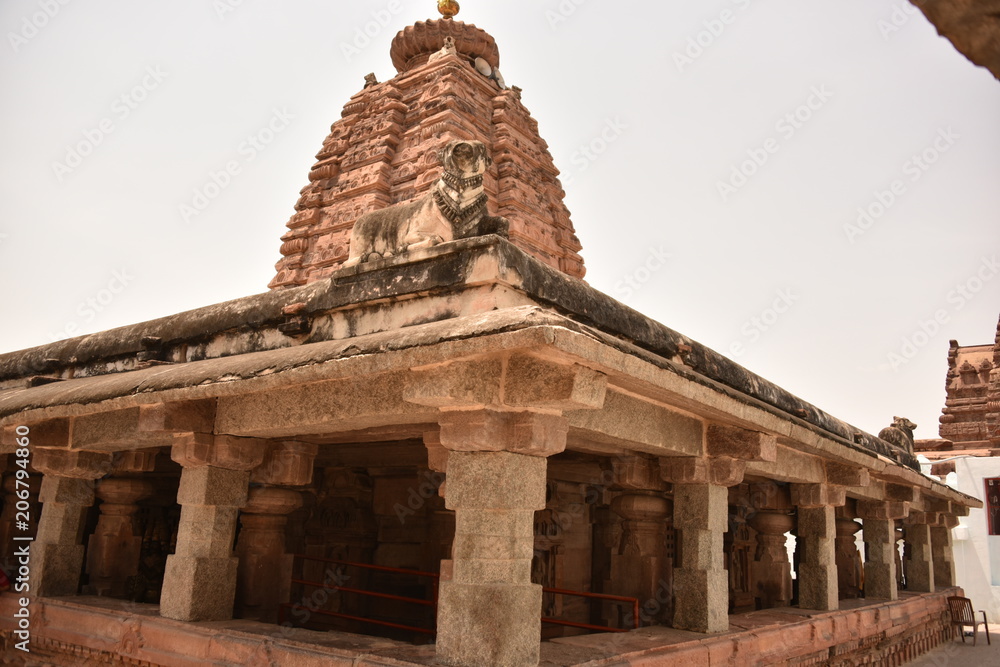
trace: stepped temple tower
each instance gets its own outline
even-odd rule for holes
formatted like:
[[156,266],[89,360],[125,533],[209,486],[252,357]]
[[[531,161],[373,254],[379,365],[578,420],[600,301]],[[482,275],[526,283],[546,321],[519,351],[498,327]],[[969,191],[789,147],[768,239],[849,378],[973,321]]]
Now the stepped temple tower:
[[[443,17],[402,28],[389,54],[399,74],[383,83],[370,76],[330,129],[282,238],[281,259],[267,293],[0,356],[1,565],[15,578],[16,591],[0,594],[0,632],[5,664],[170,666],[222,665],[532,667],[538,664],[900,664],[950,637],[945,598],[956,592],[951,530],[979,501],[919,473],[909,422],[900,418],[876,437],[839,420],[713,351],[590,287],[553,161],[518,93],[499,72],[499,47],[487,32],[458,20],[455,0],[438,1]],[[796,537],[794,558],[786,550],[789,533]]]
[[390,56],[399,74],[388,82],[378,83],[370,76],[363,89],[351,98],[323,144],[284,236],[276,275],[269,286],[274,289],[303,285],[329,276],[347,260],[350,234],[354,221],[364,213],[425,195],[439,175],[438,149],[451,140],[476,140],[483,142],[495,162],[482,179],[493,213],[510,220],[510,242],[533,257],[570,276],[582,279],[585,269],[553,160],[516,88],[507,88],[498,74],[501,54],[493,37],[476,27],[448,17],[409,25],[394,38]]

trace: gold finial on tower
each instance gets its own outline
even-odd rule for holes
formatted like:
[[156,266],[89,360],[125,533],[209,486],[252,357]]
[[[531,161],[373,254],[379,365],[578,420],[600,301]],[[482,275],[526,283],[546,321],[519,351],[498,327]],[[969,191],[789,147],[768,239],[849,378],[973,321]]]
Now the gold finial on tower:
[[451,19],[460,12],[460,4],[455,0],[437,0],[437,6],[439,11],[445,19]]

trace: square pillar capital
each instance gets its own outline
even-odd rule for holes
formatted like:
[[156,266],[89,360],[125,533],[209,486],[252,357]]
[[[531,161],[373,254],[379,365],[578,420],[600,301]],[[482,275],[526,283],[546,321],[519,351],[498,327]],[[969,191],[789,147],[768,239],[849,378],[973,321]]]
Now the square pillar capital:
[[265,452],[262,463],[252,470],[251,481],[255,483],[288,486],[304,486],[311,483],[313,476],[315,458],[318,452],[317,444],[289,441],[268,443]]
[[862,519],[885,520],[897,520],[905,518],[910,513],[910,503],[898,501],[861,501],[859,500],[857,504],[858,517]]
[[942,515],[936,512],[911,511],[904,520],[904,524],[908,526],[922,524],[922,525],[933,526],[943,525]]
[[55,476],[74,479],[93,480],[101,478],[111,472],[113,465],[112,453],[74,450],[35,448],[32,454],[32,464],[35,469],[47,476]]
[[615,483],[627,489],[649,491],[666,491],[666,482],[662,479],[658,462],[654,459],[638,456],[624,456],[613,459],[612,463]]
[[846,488],[827,484],[798,484],[792,483],[790,487],[792,504],[800,508],[818,508],[843,506],[846,502]]
[[745,461],[726,457],[710,458],[686,457],[660,458],[660,468],[662,477],[665,481],[675,484],[706,484],[725,487],[735,486],[742,483],[746,465]]
[[205,466],[235,470],[249,471],[263,463],[266,448],[264,441],[252,438],[242,438],[225,435],[217,435],[201,433],[185,433],[175,435],[171,451],[171,459],[186,468]]
[[471,411],[443,411],[439,419],[440,427],[439,440],[442,447],[453,452],[508,452],[544,458],[565,451],[568,423],[565,418],[557,414],[523,411],[496,411],[487,409]]

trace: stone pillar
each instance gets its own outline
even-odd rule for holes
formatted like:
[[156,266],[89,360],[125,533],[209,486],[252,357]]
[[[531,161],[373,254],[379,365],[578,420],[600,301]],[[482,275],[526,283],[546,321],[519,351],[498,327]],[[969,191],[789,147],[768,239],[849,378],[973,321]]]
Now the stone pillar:
[[161,595],[160,614],[167,618],[184,621],[211,621],[232,619],[238,561],[232,554],[238,511],[246,503],[251,469],[263,462],[264,446],[258,440],[199,434],[179,436],[172,448],[171,458],[184,467],[177,498],[182,507],[175,554],[168,556]]
[[239,560],[237,582],[236,615],[241,618],[252,618],[265,622],[275,622],[278,615],[278,605],[289,600],[293,556],[286,553],[286,527],[289,515],[302,505],[301,493],[297,491],[272,487],[254,488],[249,494],[248,501],[240,516],[241,529],[235,552]]
[[797,514],[798,540],[801,546],[801,561],[798,565],[797,578],[799,585],[799,608],[828,611],[839,609],[839,596],[835,549],[835,509],[829,505],[819,507],[799,507]]
[[673,562],[666,562],[666,531],[672,529],[672,503],[663,496],[666,486],[659,473],[659,468],[655,460],[636,458],[614,461],[615,480],[617,484],[631,490],[615,498],[611,505],[612,511],[623,519],[619,543],[612,552],[611,567],[615,594],[638,598],[640,602],[641,613],[649,614],[645,604],[666,599],[668,603],[648,606],[655,612],[641,619],[647,624],[669,623],[672,615],[671,600]]
[[924,513],[912,513],[908,521],[905,532],[909,557],[906,569],[907,592],[935,592],[935,582],[934,563],[932,555],[931,530],[928,519]]
[[758,511],[749,518],[748,523],[757,533],[757,547],[752,569],[755,595],[761,608],[767,608],[789,606],[792,598],[792,590],[791,567],[786,546],[786,533],[792,529],[795,523],[794,517],[787,513],[764,511]]
[[863,570],[863,561],[857,547],[855,535],[862,527],[860,522],[848,518],[836,518],[836,555],[839,595],[841,599],[853,599],[858,597],[861,591],[861,577]]
[[958,521],[957,517],[946,517],[942,521],[942,525],[932,526],[930,530],[932,556],[934,571],[934,584],[937,589],[949,588],[956,585],[955,564],[954,560],[952,528],[947,524],[952,523],[957,526]]
[[294,555],[287,553],[286,532],[289,516],[303,505],[303,497],[299,491],[280,487],[303,487],[312,483],[317,445],[292,441],[268,443],[262,463],[251,472],[251,483],[265,486],[253,488],[248,495],[248,501],[240,514],[241,531],[236,548],[236,554],[239,560],[235,601],[236,615],[241,618],[254,618],[263,622],[276,622],[279,605],[289,601]]
[[798,604],[800,608],[830,611],[839,609],[839,590],[835,540],[835,508],[845,504],[846,498],[843,487],[820,484],[793,484],[791,488],[792,503],[797,506],[797,538],[801,560],[797,567],[797,578],[799,590]]
[[534,541],[534,512],[545,507],[547,456],[563,451],[569,426],[561,416],[528,412],[497,412],[485,410],[469,412],[446,412],[440,419],[440,441],[447,451],[446,507],[455,510],[456,523],[450,578],[442,577],[439,590],[437,654],[446,663],[456,665],[488,665],[500,667],[520,667],[538,664],[541,635],[542,586],[530,583]]
[[96,528],[88,543],[87,560],[87,572],[89,576],[89,586],[85,587],[85,592],[101,596],[124,598],[127,592],[127,579],[138,573],[143,538],[134,521],[139,501],[153,494],[154,488],[150,482],[138,479],[122,478],[108,478],[98,482],[96,494],[102,501],[100,506],[101,514]]
[[85,517],[88,509],[94,502],[94,480],[103,476],[111,470],[111,454],[80,451],[35,449],[33,463],[35,468],[44,474],[39,498],[43,504],[36,540],[31,547],[31,566],[32,589],[35,595],[49,597],[75,595],[78,590],[85,549],[82,543]]
[[897,577],[896,566],[898,554],[896,547],[896,532],[895,521],[898,516],[904,516],[908,513],[909,503],[903,502],[858,501],[858,513],[863,522],[863,537],[866,549],[864,586],[866,599],[877,599],[894,600],[898,599]]
[[569,422],[561,415],[567,411],[599,409],[604,403],[608,378],[588,368],[531,354],[510,353],[415,370],[403,393],[404,401],[439,409],[440,443],[446,453],[429,448],[429,456],[432,469],[447,468],[444,494],[446,507],[457,512],[451,564],[442,561],[436,650],[440,660],[453,665],[536,665],[540,656],[542,588],[530,583],[534,541],[534,511],[545,508],[547,457],[564,451]]
[[660,460],[663,479],[674,484],[674,525],[676,532],[676,561],[674,571],[674,628],[701,632],[728,632],[728,578],[724,563],[724,536],[728,526],[728,488],[742,482],[745,462],[727,458],[712,459],[678,458]]

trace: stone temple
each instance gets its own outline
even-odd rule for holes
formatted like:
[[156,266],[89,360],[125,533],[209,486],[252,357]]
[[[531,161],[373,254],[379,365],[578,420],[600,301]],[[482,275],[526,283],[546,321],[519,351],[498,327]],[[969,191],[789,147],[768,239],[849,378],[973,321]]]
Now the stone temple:
[[950,637],[944,598],[956,592],[950,528],[981,502],[920,473],[908,420],[898,419],[877,437],[852,427],[699,344],[589,287],[555,165],[517,89],[502,80],[498,45],[485,31],[455,19],[457,3],[441,0],[442,17],[400,30],[390,52],[399,74],[381,84],[370,75],[330,130],[290,219],[270,292],[147,322],[0,356],[0,430],[5,469],[0,557],[20,591],[0,595],[0,629],[6,665],[476,666],[591,665],[897,665]]

